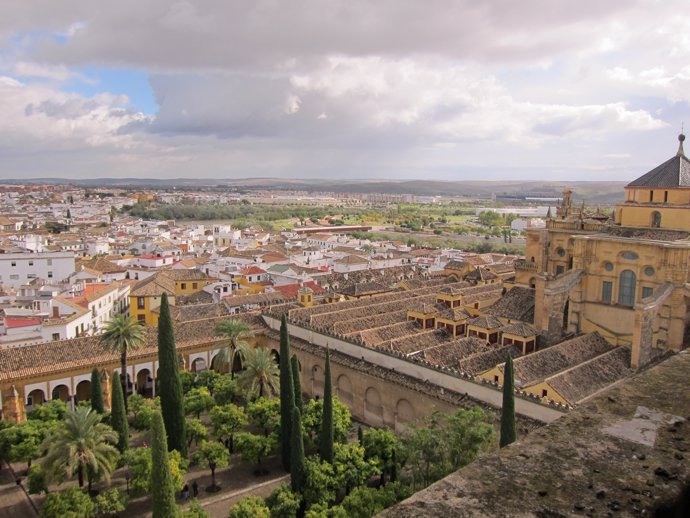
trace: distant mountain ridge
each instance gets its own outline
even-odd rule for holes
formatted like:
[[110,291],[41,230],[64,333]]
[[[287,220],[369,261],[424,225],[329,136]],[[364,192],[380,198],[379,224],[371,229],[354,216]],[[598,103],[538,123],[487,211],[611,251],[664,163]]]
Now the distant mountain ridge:
[[557,197],[566,189],[571,189],[578,198],[594,202],[616,201],[623,198],[623,188],[627,182],[603,181],[599,182],[589,181],[558,182],[540,181],[488,181],[384,180],[306,180],[277,178],[217,179],[180,178],[174,179],[122,178],[69,179],[59,178],[36,178],[23,180],[0,180],[0,184],[70,184],[78,186],[91,187],[151,188],[162,189],[168,188],[197,189],[226,187],[247,190],[257,189],[266,190],[288,190],[292,191],[398,195],[409,194],[420,196],[436,196],[440,195],[478,197],[530,194]]

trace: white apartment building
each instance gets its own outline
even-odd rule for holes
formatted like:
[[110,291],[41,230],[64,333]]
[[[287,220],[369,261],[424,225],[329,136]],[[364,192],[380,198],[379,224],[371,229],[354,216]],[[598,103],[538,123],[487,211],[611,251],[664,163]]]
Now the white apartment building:
[[37,278],[44,279],[55,282],[59,282],[69,277],[75,270],[75,257],[73,252],[47,252],[43,253],[20,253],[0,254],[0,284],[13,288],[17,288]]

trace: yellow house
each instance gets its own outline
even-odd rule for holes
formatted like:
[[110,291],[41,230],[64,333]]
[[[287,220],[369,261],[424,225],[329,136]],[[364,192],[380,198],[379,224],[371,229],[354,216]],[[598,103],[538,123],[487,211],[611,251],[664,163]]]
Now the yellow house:
[[467,321],[472,317],[464,308],[448,308],[438,313],[436,317],[436,329],[446,329],[452,336],[457,337],[465,336]]
[[163,275],[174,281],[175,285],[175,296],[191,295],[200,291],[206,286],[217,280],[210,277],[201,271],[196,269],[169,269],[161,272],[159,275]]
[[523,355],[531,353],[536,350],[536,341],[537,331],[531,326],[522,322],[518,322],[501,328],[501,345],[513,345],[520,349]]
[[490,343],[495,344],[499,342],[499,331],[502,326],[501,320],[489,315],[485,316],[480,316],[467,321],[467,336],[476,336],[482,339],[486,340]]
[[451,286],[447,287],[443,287],[440,291],[436,293],[436,302],[440,304],[445,304],[449,308],[454,308],[461,307],[463,303],[463,299],[462,295],[463,293],[462,289]]
[[174,270],[170,269],[158,272],[134,285],[130,293],[130,313],[132,318],[145,323],[146,326],[157,326],[159,314],[154,311],[159,308],[163,293],[167,293],[169,305],[175,305],[177,297],[194,294],[200,291],[215,280],[198,270],[194,269],[184,269]]
[[141,281],[135,285],[130,293],[130,314],[132,318],[143,323],[147,326],[154,327],[158,325],[158,314],[153,312],[154,309],[159,309],[162,296],[165,293],[168,297],[169,304],[175,305],[175,282],[171,279],[160,274],[156,274]]
[[439,311],[436,306],[429,304],[423,304],[417,309],[412,309],[407,311],[407,321],[415,321],[424,329],[433,329],[436,327],[435,322],[436,316]]

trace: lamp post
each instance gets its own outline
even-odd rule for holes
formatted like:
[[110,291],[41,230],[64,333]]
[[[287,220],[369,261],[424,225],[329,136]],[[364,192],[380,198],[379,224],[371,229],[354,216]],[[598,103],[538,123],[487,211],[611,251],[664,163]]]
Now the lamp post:
[[130,495],[130,489],[129,485],[131,476],[128,470],[125,472],[126,487],[128,498]]

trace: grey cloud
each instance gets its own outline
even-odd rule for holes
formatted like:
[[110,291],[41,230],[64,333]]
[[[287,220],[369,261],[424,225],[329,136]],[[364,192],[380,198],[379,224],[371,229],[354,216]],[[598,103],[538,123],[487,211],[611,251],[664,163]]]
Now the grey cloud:
[[[125,102],[50,95],[42,90],[18,105],[27,128],[20,135],[8,120],[0,129],[0,176],[23,170],[87,175],[94,169],[114,175],[178,176],[325,175],[346,177],[387,176],[430,177],[493,170],[503,176],[547,169],[568,156],[568,175],[592,169],[608,153],[627,153],[632,174],[639,172],[639,161],[653,165],[666,140],[666,126],[688,112],[687,102],[668,106],[658,99],[686,100],[686,73],[677,72],[690,60],[690,48],[678,35],[683,2],[670,0],[650,8],[649,2],[621,0],[545,1],[367,0],[225,0],[205,1],[123,0],[111,2],[37,0],[11,3],[0,20],[0,51],[11,60],[74,68],[82,66],[137,68],[147,73],[161,110],[151,119],[127,110]],[[83,127],[77,133],[58,131],[48,126],[60,119],[78,120]],[[651,85],[647,70],[664,65],[670,88],[661,80]],[[608,77],[606,71],[618,67],[630,70],[630,80]],[[655,96],[646,106],[631,101],[637,95]],[[56,32],[70,33],[63,42],[53,39]],[[654,112],[663,104],[663,117]]]
[[[113,65],[125,63],[153,69],[238,68],[247,69],[273,67],[293,59],[306,63],[329,54],[402,56],[411,54],[444,56],[453,58],[506,61],[539,59],[563,51],[580,49],[584,40],[598,38],[606,27],[604,21],[614,17],[625,17],[642,3],[623,0],[596,1],[586,0],[574,4],[570,1],[500,0],[485,2],[446,0],[421,1],[417,0],[298,0],[291,2],[277,2],[270,0],[222,0],[202,2],[151,0],[123,0],[109,3],[77,2],[53,3],[44,7],[66,26],[70,23],[84,22],[84,26],[67,45],[49,40],[43,42],[41,56],[45,59],[75,64],[99,62]],[[59,24],[44,15],[31,22],[54,28]],[[35,10],[35,6],[16,6],[20,11]],[[25,16],[24,25],[32,18]]]

